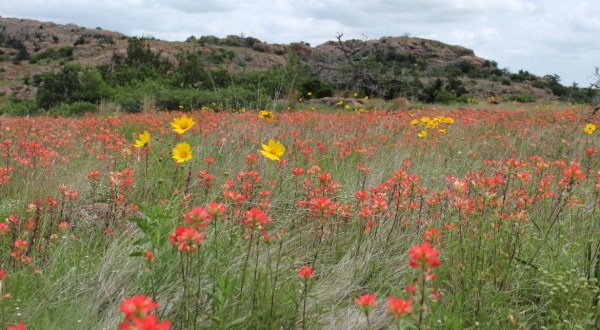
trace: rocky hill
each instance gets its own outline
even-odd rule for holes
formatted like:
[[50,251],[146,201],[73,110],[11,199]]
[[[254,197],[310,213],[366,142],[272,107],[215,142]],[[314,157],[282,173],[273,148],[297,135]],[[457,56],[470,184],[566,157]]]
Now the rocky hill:
[[[252,37],[234,36],[219,38],[212,36],[190,37],[184,42],[170,42],[152,39],[145,40],[150,50],[173,71],[179,66],[180,55],[186,53],[198,54],[207,69],[225,69],[233,73],[268,70],[274,66],[286,66],[290,60],[290,53],[295,53],[301,64],[317,73],[321,78],[334,86],[337,94],[349,94],[356,90],[362,90],[363,94],[390,99],[400,96],[415,97],[415,93],[410,93],[411,88],[420,89],[419,93],[436,84],[445,84],[445,89],[457,95],[482,98],[516,95],[531,95],[538,99],[547,100],[555,98],[543,79],[523,71],[514,74],[498,67],[496,62],[475,56],[474,51],[460,46],[449,45],[433,40],[403,36],[399,37],[386,37],[376,40],[344,40],[340,34],[337,39],[314,47],[303,42],[286,45],[268,44]],[[34,82],[34,77],[45,72],[55,72],[68,63],[89,66],[112,65],[118,60],[127,58],[128,37],[118,32],[107,31],[100,28],[85,28],[73,24],[63,25],[26,19],[0,18],[0,99],[14,98],[27,99],[35,97],[39,85]]]

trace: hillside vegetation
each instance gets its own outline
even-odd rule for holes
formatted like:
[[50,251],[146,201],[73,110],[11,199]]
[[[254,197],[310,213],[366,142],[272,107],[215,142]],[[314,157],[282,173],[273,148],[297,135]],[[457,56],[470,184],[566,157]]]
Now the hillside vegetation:
[[[298,102],[335,96],[351,107],[378,106],[373,100],[403,100],[394,104],[404,105],[408,102],[429,103],[475,103],[483,100],[528,102],[561,100],[578,103],[590,103],[594,95],[594,89],[562,86],[558,75],[536,76],[524,70],[513,73],[499,67],[495,61],[477,57],[472,50],[427,39],[408,37],[384,37],[377,40],[344,40],[341,34],[332,41],[313,47],[303,41],[287,45],[269,44],[252,37],[228,36],[222,39],[212,36],[190,37],[184,42],[170,42],[147,38],[128,37],[117,32],[66,25],[11,18],[0,18],[0,91],[0,113],[15,114],[50,113],[65,114],[88,112],[101,105],[106,108],[134,112],[146,108],[173,109],[182,104],[187,108],[229,109],[295,107]],[[366,96],[372,102],[363,102]]]

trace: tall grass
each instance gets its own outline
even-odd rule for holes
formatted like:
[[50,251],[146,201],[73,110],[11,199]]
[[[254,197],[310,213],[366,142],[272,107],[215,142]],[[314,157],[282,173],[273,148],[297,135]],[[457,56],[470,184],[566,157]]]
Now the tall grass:
[[[300,111],[276,113],[274,122],[261,121],[256,113],[188,112],[196,124],[181,136],[172,132],[170,122],[181,113],[152,112],[104,117],[62,118],[2,118],[0,164],[5,174],[0,181],[0,215],[9,229],[0,232],[0,268],[7,272],[1,289],[11,294],[2,298],[2,327],[22,322],[30,329],[115,329],[124,318],[118,309],[124,298],[142,293],[158,303],[157,316],[177,329],[223,328],[307,329],[426,328],[557,328],[593,328],[598,322],[598,292],[600,236],[598,232],[600,183],[597,132],[589,135],[582,132],[589,108],[560,106],[505,109],[413,109],[409,111]],[[411,268],[408,250],[426,241],[439,251],[439,268]],[[388,296],[412,299],[413,312],[395,321],[386,304]],[[282,142],[287,149],[279,162],[270,161],[257,152],[271,138]],[[179,165],[172,160],[172,148],[184,140],[192,144],[193,160]],[[190,250],[175,244],[177,227],[191,228],[201,234],[201,241],[188,241]],[[359,294],[377,294],[377,305],[366,317],[353,303]],[[133,148],[134,140],[146,130],[152,137],[147,148]],[[427,119],[442,116],[454,119],[454,123],[426,127]],[[304,281],[296,271],[305,266],[313,266],[313,277]],[[32,247],[15,247],[18,238],[31,243]],[[90,170],[100,173],[97,183],[88,177]],[[429,133],[423,138],[416,137],[423,129]],[[221,203],[226,210],[213,211]]]

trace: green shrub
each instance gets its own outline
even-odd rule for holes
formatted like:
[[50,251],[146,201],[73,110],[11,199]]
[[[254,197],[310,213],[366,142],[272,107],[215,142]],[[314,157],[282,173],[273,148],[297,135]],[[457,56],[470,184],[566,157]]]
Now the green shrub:
[[531,86],[536,88],[543,89],[547,86],[545,82],[537,80],[533,82],[532,82]]
[[72,103],[61,103],[53,107],[49,110],[49,114],[55,116],[62,116],[67,117],[65,116],[82,115],[88,113],[95,112],[96,108],[97,108],[96,104],[88,102],[76,102]]
[[0,114],[12,116],[20,116],[35,115],[40,113],[40,109],[36,105],[35,101],[31,100],[22,100],[14,98],[10,98],[10,99],[1,104],[0,105]]
[[440,90],[435,93],[435,99],[434,99],[436,103],[441,103],[446,104],[451,103],[456,101],[456,96],[450,92],[444,89]]
[[529,103],[536,102],[536,97],[533,95],[522,93],[517,93],[519,94],[514,94],[507,97],[506,100],[509,101],[513,101],[521,103]]
[[82,67],[79,65],[65,65],[61,71],[44,73],[34,77],[34,81],[41,82],[36,98],[39,107],[48,109],[60,103],[85,102],[96,103],[103,99],[109,98],[112,91],[102,77],[97,68],[93,67]]

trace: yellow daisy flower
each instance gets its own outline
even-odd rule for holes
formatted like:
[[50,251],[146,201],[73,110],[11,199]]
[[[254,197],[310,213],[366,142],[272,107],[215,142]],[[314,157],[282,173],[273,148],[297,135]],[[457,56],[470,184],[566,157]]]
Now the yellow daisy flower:
[[181,134],[185,133],[188,130],[195,125],[195,123],[193,119],[184,115],[183,114],[181,118],[173,118],[171,125],[176,133]]
[[592,134],[596,129],[598,127],[592,123],[587,123],[585,127],[584,128],[584,132],[588,134]]
[[265,110],[261,110],[260,112],[259,110],[259,115],[260,119],[264,120],[265,121],[271,122],[274,120],[274,116],[272,112]]
[[260,150],[260,153],[265,157],[271,160],[276,161],[280,160],[281,156],[283,156],[284,153],[286,149],[282,143],[271,139],[272,140],[269,140],[267,145],[261,143],[263,150]]
[[138,148],[142,148],[148,146],[149,142],[151,137],[149,132],[147,131],[143,131],[145,132],[138,135],[138,139],[136,140],[135,141],[134,147]]
[[172,158],[178,163],[182,163],[188,161],[192,159],[192,152],[191,147],[187,142],[183,142],[176,145],[174,149],[172,151]]

